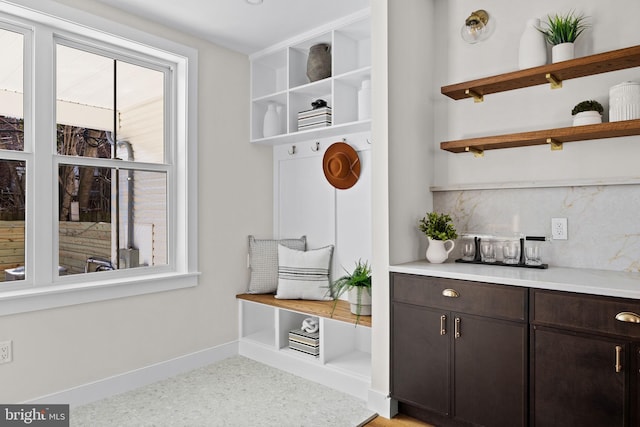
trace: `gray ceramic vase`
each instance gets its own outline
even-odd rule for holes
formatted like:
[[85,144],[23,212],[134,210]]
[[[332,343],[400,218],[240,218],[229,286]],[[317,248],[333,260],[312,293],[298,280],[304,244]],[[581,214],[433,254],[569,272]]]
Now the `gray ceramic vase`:
[[331,45],[326,43],[320,43],[310,47],[307,63],[307,76],[311,82],[323,79],[331,76]]

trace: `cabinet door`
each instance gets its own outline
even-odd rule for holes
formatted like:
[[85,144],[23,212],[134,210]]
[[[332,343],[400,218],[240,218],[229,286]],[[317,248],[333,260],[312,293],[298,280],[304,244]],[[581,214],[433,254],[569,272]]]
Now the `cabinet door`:
[[[628,353],[629,345],[610,339],[577,334],[534,326],[533,330],[532,359],[532,386],[531,390],[532,406],[532,426],[544,427],[555,426],[561,427],[572,426],[604,426],[611,427],[628,425],[625,421],[626,374],[628,375]],[[616,346],[621,347],[620,358],[620,372],[616,372]]]
[[496,427],[512,427],[526,425],[528,358],[527,325],[523,323],[509,322],[474,316],[454,314],[452,320],[454,325],[454,361],[453,412],[454,418],[478,425]]
[[395,399],[446,415],[450,413],[449,397],[450,393],[449,382],[450,365],[449,338],[451,331],[445,328],[445,334],[441,334],[441,320],[447,321],[446,317],[441,319],[445,312],[399,303],[393,303],[392,331],[392,394]]

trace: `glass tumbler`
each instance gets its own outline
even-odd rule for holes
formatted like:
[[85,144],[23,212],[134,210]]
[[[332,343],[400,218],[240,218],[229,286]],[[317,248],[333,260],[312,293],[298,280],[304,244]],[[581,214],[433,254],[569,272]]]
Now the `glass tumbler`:
[[520,240],[510,240],[505,242],[504,243],[502,248],[503,250],[503,263],[512,265],[519,263],[520,253]]
[[495,247],[494,243],[491,241],[482,241],[480,245],[481,251],[481,257],[482,261],[488,263],[492,263],[496,262]]
[[542,265],[541,254],[541,250],[540,246],[536,245],[532,245],[525,248],[525,261],[526,265],[538,266]]
[[471,238],[464,238],[462,242],[462,259],[466,261],[473,261],[475,258],[475,239]]

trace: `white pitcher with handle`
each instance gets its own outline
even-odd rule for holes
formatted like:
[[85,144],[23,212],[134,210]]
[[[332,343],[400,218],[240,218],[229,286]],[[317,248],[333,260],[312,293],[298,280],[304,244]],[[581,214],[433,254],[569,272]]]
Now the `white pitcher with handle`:
[[[426,252],[426,256],[427,260],[431,263],[442,263],[447,260],[449,253],[454,249],[455,245],[454,241],[450,240],[435,240],[429,237],[428,238],[428,247]],[[446,244],[450,242],[450,246],[447,250]]]

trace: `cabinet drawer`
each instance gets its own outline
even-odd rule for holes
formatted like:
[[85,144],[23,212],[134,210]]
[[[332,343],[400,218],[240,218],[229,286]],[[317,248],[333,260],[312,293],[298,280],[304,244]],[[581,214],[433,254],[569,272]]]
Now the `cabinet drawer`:
[[590,295],[556,291],[532,289],[531,302],[532,300],[531,322],[535,324],[541,324],[601,333],[621,335],[633,338],[640,338],[640,323],[632,323],[616,320],[616,316],[620,313],[629,312],[640,315],[640,300]]
[[[471,314],[511,320],[526,320],[527,306],[527,289],[523,288],[505,285],[498,285],[460,280],[396,273],[392,273],[391,281],[392,285],[392,297],[393,301]],[[457,297],[451,297],[445,296],[444,291],[449,289],[457,292]]]

